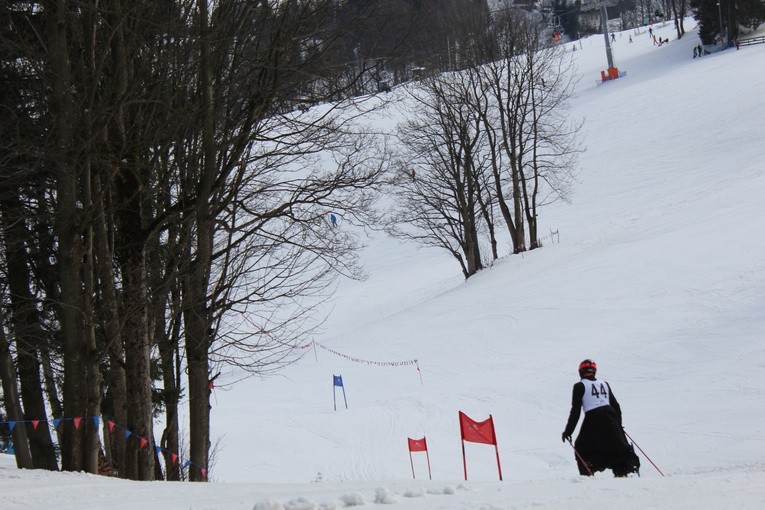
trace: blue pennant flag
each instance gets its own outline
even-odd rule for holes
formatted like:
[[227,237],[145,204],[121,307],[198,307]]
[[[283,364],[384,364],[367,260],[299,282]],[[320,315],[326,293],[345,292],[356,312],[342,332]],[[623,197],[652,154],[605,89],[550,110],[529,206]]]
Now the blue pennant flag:
[[157,446],[155,446],[155,451],[158,456],[161,452],[161,447]]
[[189,460],[184,463],[183,468],[186,468],[192,464],[193,463]]
[[99,428],[100,426],[100,416],[94,416],[93,419],[94,424],[96,428]]
[[124,435],[126,439],[132,434],[129,430],[125,429],[125,431]]
[[333,385],[336,386],[343,387],[343,385],[342,376],[337,375],[333,375]]
[[7,422],[9,426],[10,431],[13,431],[14,427],[15,427],[16,423],[15,421],[10,421],[8,422]]
[[54,428],[57,428],[61,421],[61,419],[60,418],[56,418],[53,420]]

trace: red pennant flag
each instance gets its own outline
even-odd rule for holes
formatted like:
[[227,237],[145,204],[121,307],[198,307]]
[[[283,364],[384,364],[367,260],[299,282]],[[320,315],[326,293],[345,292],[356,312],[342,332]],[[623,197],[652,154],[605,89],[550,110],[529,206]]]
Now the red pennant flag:
[[421,438],[423,439],[416,439],[408,438],[409,451],[412,452],[427,451],[426,437]]
[[36,430],[39,424],[39,421],[41,420],[32,420],[33,429]]
[[200,470],[203,478],[206,479],[207,477],[207,470],[205,468],[201,468]]
[[495,445],[497,445],[496,437],[492,418],[490,414],[488,419],[482,422],[476,422],[460,411],[459,416],[460,426],[462,439],[465,441]]
[[108,425],[110,432],[113,431],[113,430],[115,426],[115,422],[114,422],[110,420],[108,421]]
[[82,418],[76,417],[74,419],[73,417],[74,424],[76,429],[78,429],[80,425]]
[[171,456],[172,462],[173,464],[177,463],[178,457],[178,455],[174,453],[172,453]]
[[141,449],[147,445],[148,441],[148,440],[142,437],[140,439],[140,447]]
[[211,380],[209,382],[209,388],[210,390],[214,390],[214,382],[215,381]]

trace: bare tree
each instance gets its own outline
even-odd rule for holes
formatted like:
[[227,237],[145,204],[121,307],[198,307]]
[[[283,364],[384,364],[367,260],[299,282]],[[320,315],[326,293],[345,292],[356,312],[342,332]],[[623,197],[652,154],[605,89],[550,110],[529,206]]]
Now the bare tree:
[[579,126],[565,118],[566,103],[571,96],[574,77],[569,60],[561,50],[545,44],[544,29],[537,19],[516,10],[505,10],[494,16],[488,28],[472,44],[467,67],[458,73],[448,73],[429,80],[413,96],[416,105],[411,119],[398,130],[401,150],[397,185],[398,209],[392,220],[397,235],[446,249],[459,261],[466,278],[480,268],[478,210],[482,214],[491,244],[496,247],[492,207],[497,206],[506,225],[516,253],[539,247],[538,228],[539,208],[565,196],[572,179],[579,147],[575,135]]
[[481,181],[478,177],[482,172],[480,155],[483,139],[480,118],[470,102],[476,93],[471,74],[450,73],[430,78],[411,95],[415,105],[412,109],[412,119],[399,126],[398,138],[401,149],[399,154],[398,177],[395,185],[396,209],[389,219],[391,233],[448,251],[459,263],[465,278],[469,278],[483,267],[480,251],[479,234]]
[[[353,242],[346,234],[327,236],[327,224],[317,220],[331,211],[364,221],[370,220],[369,196],[381,174],[381,163],[360,162],[357,134],[349,131],[340,105],[304,113],[284,108],[302,97],[314,102],[350,91],[367,70],[357,68],[354,74],[336,82],[332,78],[340,73],[330,55],[347,27],[326,28],[336,4],[328,0],[313,2],[295,0],[284,2],[232,2],[220,4],[209,19],[207,2],[199,2],[197,12],[199,55],[196,100],[192,105],[198,129],[178,140],[179,194],[184,239],[179,251],[188,264],[180,266],[181,304],[189,385],[191,480],[204,480],[209,460],[210,437],[209,422],[211,383],[216,376],[211,364],[218,359],[243,365],[239,353],[246,352],[250,369],[260,370],[279,361],[281,352],[294,348],[294,340],[306,332],[296,319],[305,316],[298,299],[327,284],[327,277],[352,267]],[[231,325],[237,313],[258,319],[255,337],[238,334]],[[333,166],[310,158],[331,149],[344,158]],[[295,313],[279,316],[273,312],[285,309],[284,301],[293,301]],[[326,75],[328,79],[317,89],[316,80]]]
[[[544,35],[544,28],[538,20],[524,13],[513,11],[505,11],[495,19],[489,42],[483,46],[490,56],[490,63],[476,68],[481,77],[485,99],[491,105],[481,113],[491,153],[492,168],[499,206],[509,230],[515,252],[538,247],[537,217],[539,207],[564,197],[571,183],[578,153],[581,149],[574,136],[580,126],[565,117],[567,102],[571,98],[575,76],[571,67],[571,62],[559,47],[549,46]],[[513,203],[512,208],[506,203],[508,195]]]

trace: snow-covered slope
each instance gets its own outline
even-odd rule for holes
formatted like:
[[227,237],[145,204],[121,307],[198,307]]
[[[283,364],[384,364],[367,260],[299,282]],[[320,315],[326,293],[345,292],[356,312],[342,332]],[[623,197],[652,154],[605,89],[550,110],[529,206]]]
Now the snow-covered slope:
[[[213,430],[218,440],[210,484],[139,484],[82,475],[18,472],[6,458],[0,466],[0,508],[254,508],[270,508],[269,498],[291,508],[337,508],[361,495],[369,504],[388,495],[393,508],[489,509],[533,507],[552,508],[757,508],[765,487],[765,313],[765,142],[765,44],[692,59],[695,32],[677,41],[671,26],[653,28],[671,42],[654,47],[647,33],[618,33],[613,55],[625,78],[596,86],[606,62],[602,36],[587,38],[571,53],[582,76],[570,115],[586,120],[580,136],[587,147],[570,203],[559,203],[540,212],[541,232],[559,231],[541,250],[506,257],[466,282],[448,255],[376,235],[361,257],[370,278],[364,282],[341,282],[325,331],[301,360],[270,379],[251,379],[227,388],[223,379],[213,397]],[[580,359],[594,358],[622,404],[626,430],[667,476],[663,478],[644,456],[640,478],[617,480],[602,472],[594,479],[578,478],[571,447],[560,442]],[[504,482],[498,481],[495,451],[488,445],[466,444],[469,481],[465,484],[457,414],[460,409],[476,420],[494,416]],[[433,481],[429,482],[424,454],[413,455],[417,481],[412,476],[406,439],[427,436]],[[333,409],[333,375],[343,376],[347,410],[341,388],[335,388],[338,410]],[[401,114],[397,109],[379,117],[387,123]]]

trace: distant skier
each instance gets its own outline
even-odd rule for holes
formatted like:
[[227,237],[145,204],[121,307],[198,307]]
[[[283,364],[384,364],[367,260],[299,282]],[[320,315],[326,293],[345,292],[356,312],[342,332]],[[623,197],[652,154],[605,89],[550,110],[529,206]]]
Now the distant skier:
[[330,220],[332,227],[337,227],[337,218],[334,214],[330,214]]
[[572,404],[568,421],[562,436],[563,442],[570,441],[579,419],[581,408],[585,410],[585,416],[578,436],[574,444],[578,469],[581,475],[590,475],[596,472],[611,469],[615,477],[625,477],[630,473],[638,471],[640,464],[639,459],[628,444],[622,426],[622,418],[620,405],[614,396],[607,381],[599,381],[595,378],[597,366],[592,360],[586,359],[579,364],[580,381],[573,386]]
[[611,33],[611,41],[614,42],[615,42],[615,33]]

